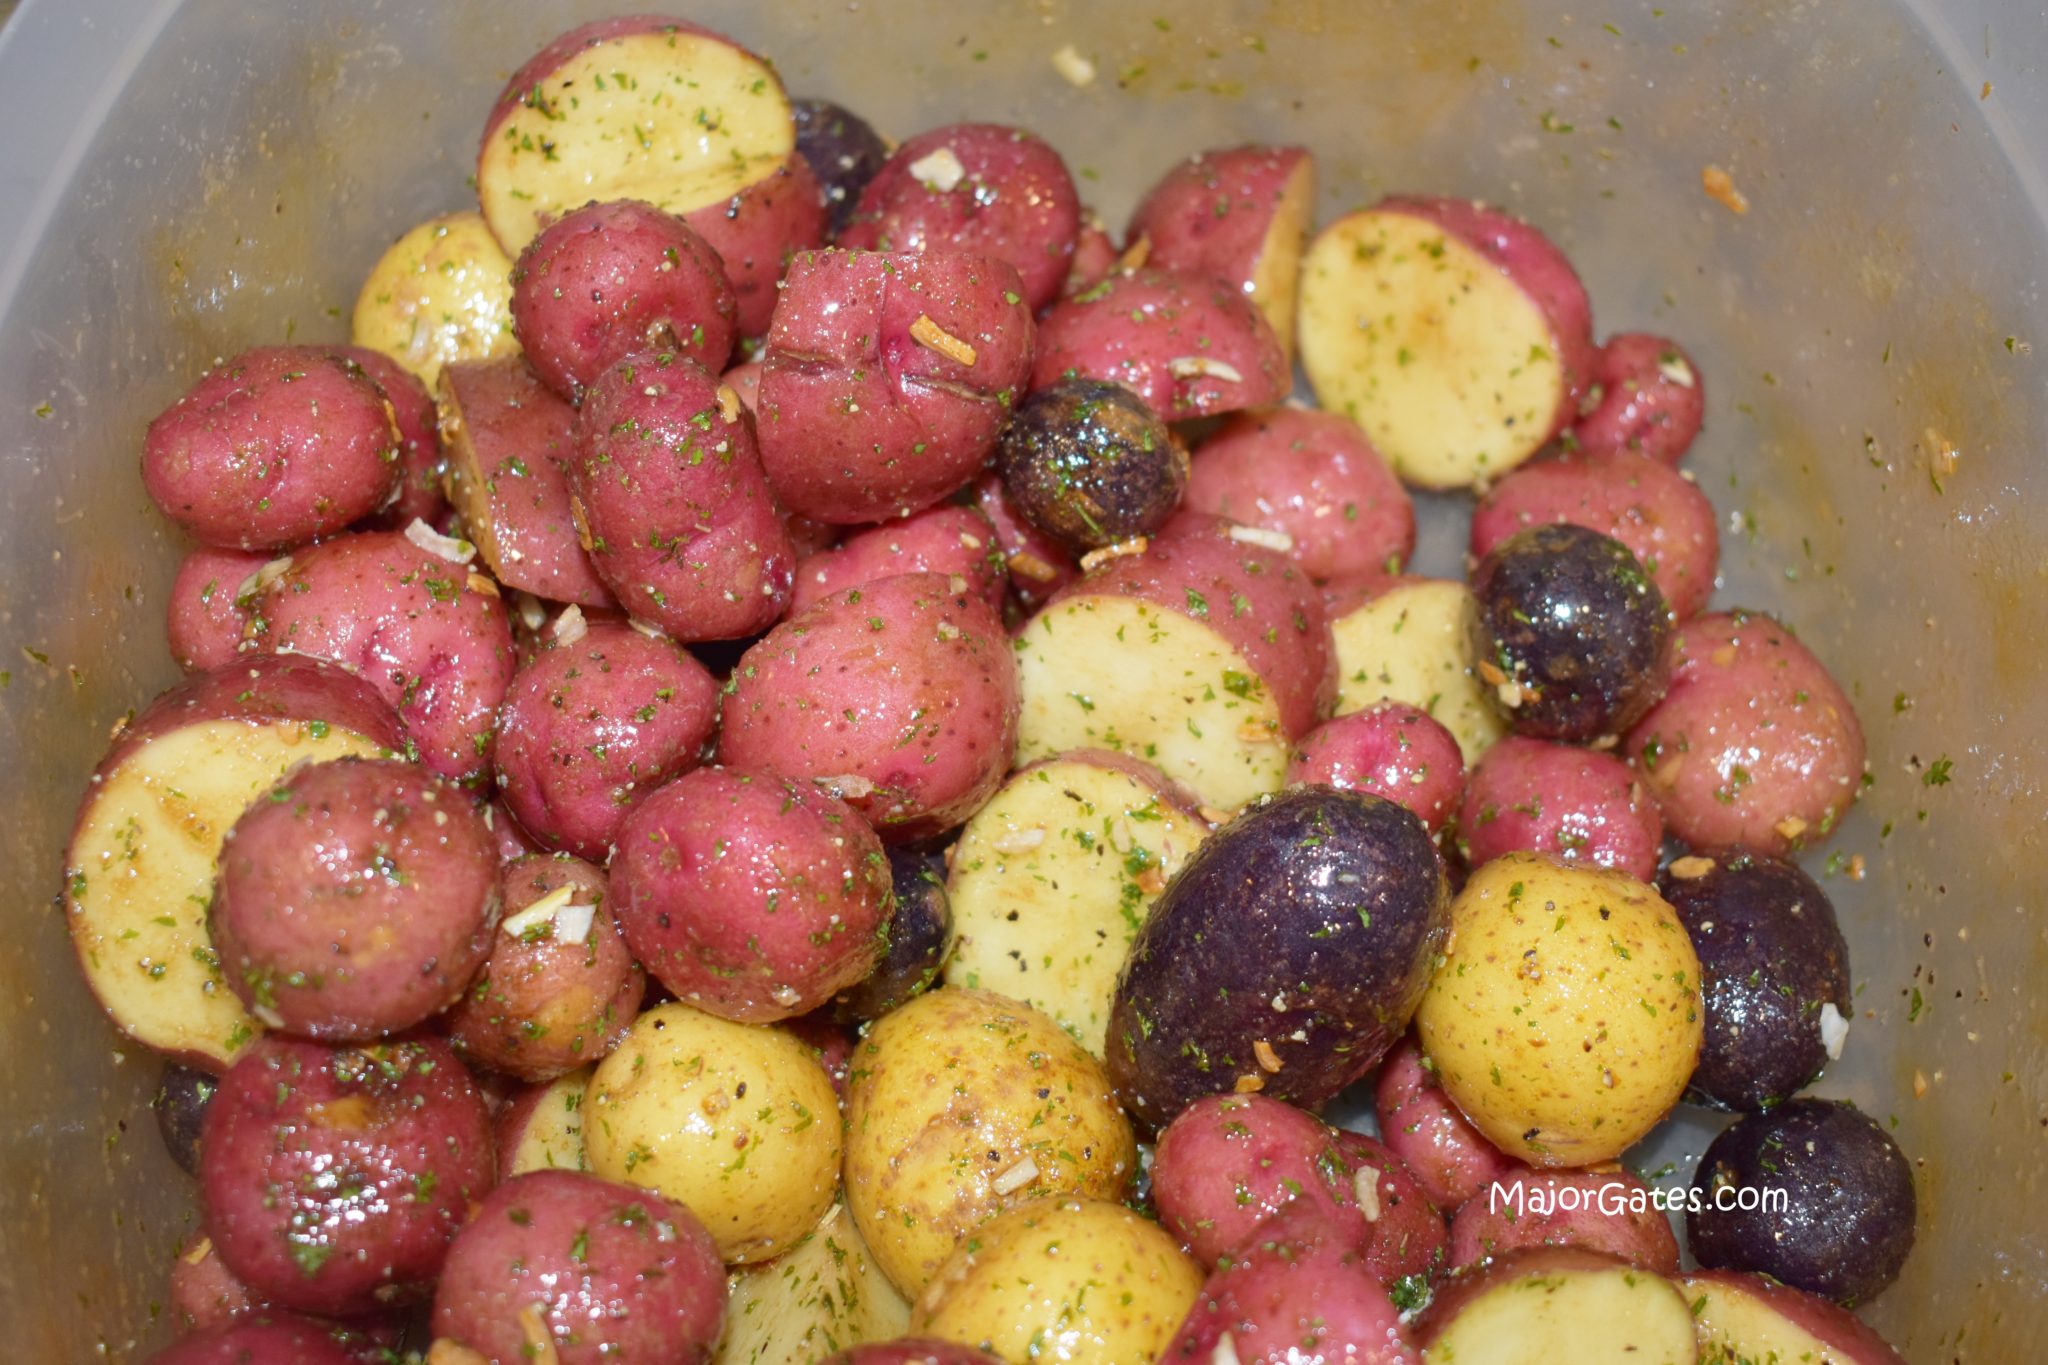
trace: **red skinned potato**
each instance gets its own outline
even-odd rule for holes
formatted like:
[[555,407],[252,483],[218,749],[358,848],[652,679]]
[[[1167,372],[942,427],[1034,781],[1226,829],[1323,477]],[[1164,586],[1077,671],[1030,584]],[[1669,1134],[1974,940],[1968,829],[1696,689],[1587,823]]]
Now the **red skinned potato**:
[[250,349],[213,368],[150,424],[143,442],[142,473],[145,490],[163,513],[204,544],[220,548],[276,549],[328,535],[385,507],[400,491],[400,436],[384,392],[361,366],[316,347],[285,346]]
[[782,168],[796,146],[790,104],[772,65],[719,34],[669,16],[641,14],[594,21],[560,34],[511,75],[484,123],[476,171],[478,199],[491,231],[507,252],[516,255],[553,220],[590,201],[640,200],[675,216],[727,201]]
[[553,629],[542,636],[541,646],[514,676],[501,707],[496,761],[501,798],[538,844],[599,862],[607,858],[620,826],[634,805],[663,783],[695,766],[704,756],[717,723],[718,684],[707,669],[674,641],[620,623],[600,621],[575,630]]
[[242,589],[271,559],[266,553],[200,548],[185,556],[170,590],[167,612],[167,638],[172,657],[189,672],[214,669],[232,662],[240,652],[248,615],[241,602]]
[[1469,865],[1476,867],[1513,850],[1535,852],[1622,871],[1639,881],[1654,881],[1662,845],[1663,823],[1656,804],[1635,772],[1613,754],[1511,734],[1492,746],[1480,759],[1465,787],[1458,818],[1459,844]]
[[864,816],[886,843],[905,842],[943,832],[967,819],[994,791],[1017,755],[1018,669],[1000,621],[978,596],[953,590],[946,576],[913,573],[888,578],[822,600],[778,627],[742,657],[722,704],[719,760],[734,767],[764,770],[835,793]]
[[359,1365],[363,1357],[353,1348],[353,1335],[333,1325],[286,1314],[269,1314],[188,1336],[148,1358],[148,1365]]
[[438,381],[443,427],[447,438],[448,492],[481,559],[501,584],[549,600],[600,608],[614,603],[581,544],[572,513],[567,467],[573,455],[574,408],[541,383],[527,361],[515,356],[499,360],[451,362],[442,368]]
[[1474,1129],[1442,1090],[1412,1036],[1403,1039],[1382,1062],[1375,1088],[1375,1112],[1383,1142],[1402,1160],[1428,1198],[1440,1208],[1456,1209],[1519,1167]]
[[166,1307],[174,1330],[181,1334],[215,1332],[260,1309],[262,1305],[223,1263],[203,1230],[188,1234],[173,1257],[167,1281]]
[[503,911],[487,960],[445,1020],[450,1039],[465,1059],[529,1083],[547,1082],[600,1058],[618,1042],[637,1014],[645,992],[645,975],[630,954],[612,917],[605,874],[599,868],[564,854],[522,857],[500,869],[498,882]]
[[750,360],[724,371],[720,381],[734,390],[742,405],[748,412],[758,414],[758,397],[760,382],[765,369],[765,363],[759,360]]
[[1070,295],[1088,290],[1109,276],[1119,263],[1120,249],[1093,211],[1084,209],[1067,277],[1061,289],[1062,295]]
[[808,781],[730,767],[693,770],[637,805],[621,829],[612,871],[619,924],[635,956],[677,999],[720,1017],[744,1023],[769,1023],[809,1012],[867,976],[880,959],[893,900],[889,865],[878,839],[850,806]]
[[1616,1258],[1575,1247],[1535,1247],[1513,1253],[1445,1279],[1413,1329],[1431,1361],[1554,1360],[1586,1365],[1646,1365],[1651,1361],[1683,1364],[1697,1359],[1698,1346],[1687,1300],[1671,1282]]
[[1663,698],[1629,733],[1622,746],[1662,810],[1667,829],[1695,849],[1706,853],[1741,846],[1775,857],[1823,841],[1857,797],[1864,769],[1865,740],[1852,703],[1821,662],[1780,623],[1765,615],[1737,611],[1699,616],[1681,626],[1671,641],[1672,679]]
[[1905,1365],[1905,1358],[1849,1311],[1828,1300],[1781,1283],[1759,1273],[1701,1269],[1680,1277],[1676,1283],[1692,1305],[1705,1363],[1762,1361],[1817,1362],[1821,1365]]
[[1457,1209],[1450,1228],[1449,1268],[1455,1270],[1526,1247],[1575,1246],[1612,1255],[1659,1275],[1676,1275],[1679,1265],[1679,1248],[1668,1217],[1654,1202],[1652,1190],[1627,1172],[1616,1170],[1516,1171],[1488,1184]]
[[738,335],[754,339],[767,333],[778,299],[778,285],[795,254],[821,247],[826,240],[827,216],[818,179],[802,155],[792,155],[781,167],[727,199],[689,212],[686,221],[716,253],[735,296]]
[[489,1114],[484,1100],[449,1045],[435,1038],[352,1050],[268,1037],[230,1069],[209,1111],[202,1141],[200,1193],[206,1228],[228,1269],[266,1299],[285,1307],[333,1316],[359,1313],[422,1296],[439,1272],[446,1247],[475,1202],[493,1183],[495,1162]]
[[1323,723],[1301,739],[1287,773],[1287,784],[1317,783],[1342,789],[1366,791],[1393,800],[1415,813],[1433,834],[1441,832],[1465,785],[1465,768],[1457,740],[1442,725],[1414,707],[1396,702],[1379,702]]
[[776,312],[758,399],[762,463],[779,502],[786,510],[831,523],[857,523],[903,516],[931,505],[966,484],[979,472],[1029,371],[1034,329],[1013,269],[997,259],[955,251],[931,251],[916,255],[821,250],[802,254],[791,265]]
[[684,642],[744,638],[780,617],[790,591],[795,556],[762,473],[753,430],[734,394],[693,361],[664,352],[638,352],[610,366],[587,390],[575,427],[575,454],[569,465],[573,506],[596,572],[628,614]]
[[941,506],[855,534],[833,548],[806,557],[798,563],[790,611],[798,612],[819,600],[879,579],[904,573],[939,573],[964,578],[970,588],[996,611],[1001,609],[1008,578],[1004,558],[988,519],[967,507]]
[[1591,376],[1599,391],[1598,401],[1572,426],[1571,437],[1582,451],[1595,456],[1634,452],[1671,467],[1678,464],[1701,428],[1704,409],[1703,381],[1688,355],[1674,341],[1648,334],[1622,333],[1609,338],[1599,349]]
[[1324,581],[1342,575],[1397,572],[1414,551],[1415,511],[1408,494],[1357,425],[1338,414],[1290,407],[1236,414],[1195,451],[1185,502],[1187,508],[1280,533],[1292,541],[1291,555],[1311,577]]
[[991,124],[956,124],[930,130],[904,142],[870,180],[847,227],[837,235],[840,247],[902,253],[948,250],[975,253],[1007,262],[1017,271],[1027,311],[1035,312],[1055,297],[1067,277],[1080,224],[1080,207],[1072,178],[1058,153],[1036,136],[1021,129]]
[[974,503],[991,525],[1001,551],[1012,591],[1027,609],[1041,605],[1080,572],[1064,548],[1022,518],[1008,494],[999,475],[990,472],[974,484]]
[[268,1027],[326,1041],[367,1041],[409,1028],[455,1002],[488,954],[499,908],[494,839],[469,795],[412,763],[346,758],[300,768],[250,805],[224,837],[208,924],[223,974],[251,1013]]
[[348,345],[329,348],[332,355],[361,367],[382,391],[391,408],[399,440],[400,490],[396,501],[366,523],[374,529],[402,529],[416,518],[433,523],[448,507],[443,492],[443,463],[435,398],[418,376],[387,354],[366,346]]
[[434,1336],[503,1363],[547,1358],[563,1365],[593,1365],[614,1361],[708,1361],[724,1320],[726,1277],[711,1238],[691,1212],[649,1191],[569,1171],[541,1171],[515,1177],[492,1191],[452,1245],[433,1301]]
[[365,678],[393,705],[426,766],[445,776],[464,780],[488,772],[497,708],[514,669],[510,622],[494,581],[468,568],[466,547],[417,526],[406,533],[366,532],[340,536],[302,551],[252,598],[249,634],[256,651],[304,653],[336,662]]
[[1285,350],[1292,345],[1300,254],[1314,213],[1314,159],[1306,149],[1294,146],[1249,145],[1205,152],[1181,162],[1148,192],[1133,214],[1125,236],[1131,241],[1149,240],[1148,262],[1153,266],[1216,279],[1244,293],[1264,313]]
[[524,249],[512,270],[511,314],[515,333],[535,374],[556,393],[573,402],[604,368],[632,352],[657,348],[686,356],[716,373],[731,356],[738,307],[719,254],[683,220],[639,201],[590,203],[555,220]]
[[1031,388],[1041,388],[1069,375],[1094,378],[1130,387],[1158,415],[1172,422],[1273,404],[1285,397],[1292,383],[1285,355],[1266,317],[1241,293],[1208,278],[1147,268],[1111,276],[1092,288],[1055,304],[1042,319],[1031,374]]
[[1657,585],[1674,619],[1684,621],[1704,607],[1712,592],[1717,569],[1719,544],[1714,507],[1694,483],[1649,456],[1623,451],[1600,458],[1572,455],[1534,461],[1511,472],[1480,497],[1471,522],[1470,549],[1474,559],[1482,558],[1499,543],[1529,525],[1569,522],[1613,537],[1629,549]]

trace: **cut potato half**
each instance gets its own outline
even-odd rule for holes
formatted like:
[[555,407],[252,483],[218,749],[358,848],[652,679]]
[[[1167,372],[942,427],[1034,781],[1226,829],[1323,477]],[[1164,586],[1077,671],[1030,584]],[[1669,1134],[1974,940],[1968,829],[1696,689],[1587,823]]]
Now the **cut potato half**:
[[1267,318],[1290,359],[1295,346],[1297,305],[1303,246],[1314,217],[1315,165],[1312,157],[1304,153],[1287,175],[1273,208],[1273,214],[1251,274],[1249,295]]
[[1209,832],[1198,814],[1183,807],[1143,766],[1116,756],[1078,754],[1052,759],[1019,772],[969,821],[953,851],[948,883],[956,939],[944,973],[948,985],[989,989],[1022,1000],[1049,1015],[1095,1055],[1101,1058],[1117,975],[1154,899]]
[[427,220],[403,234],[374,264],[357,296],[351,326],[351,342],[386,354],[433,389],[443,365],[456,360],[482,360],[519,354],[510,313],[512,263],[478,213],[463,211]]
[[1401,211],[1365,209],[1330,224],[1313,242],[1302,265],[1298,335],[1301,358],[1320,405],[1354,419],[1404,480],[1429,488],[1457,488],[1498,476],[1529,458],[1549,439],[1568,381],[1547,316],[1537,302],[1498,265],[1426,219]]
[[713,1358],[714,1365],[810,1365],[864,1342],[890,1340],[907,1331],[910,1307],[878,1269],[843,1205],[836,1205],[806,1239],[776,1259],[744,1270],[732,1278],[724,1335]]
[[500,1128],[500,1180],[533,1171],[561,1169],[581,1172],[589,1170],[582,1129],[582,1100],[594,1068],[588,1066],[560,1077],[545,1086],[539,1093],[515,1102],[528,1106],[507,1125]]
[[1453,733],[1468,769],[1508,730],[1474,669],[1469,640],[1477,609],[1468,588],[1451,580],[1405,581],[1331,621],[1339,674],[1338,715],[1356,712],[1380,700],[1391,700],[1420,708]]
[[1849,1312],[1829,1301],[1757,1275],[1726,1271],[1703,1271],[1681,1277],[1678,1284],[1690,1303],[1698,1334],[1700,1365],[1876,1365],[1904,1365],[1904,1358]]
[[1419,1326],[1427,1365],[1663,1365],[1695,1365],[1698,1355],[1692,1314],[1678,1288],[1660,1276],[1591,1253],[1554,1254],[1560,1249],[1546,1248],[1502,1260],[1445,1282]]
[[1021,703],[1017,761],[1026,762],[1078,749],[1107,749],[1148,762],[1210,806],[1226,811],[1282,786],[1290,751],[1277,703],[1251,664],[1216,631],[1192,618],[1131,597],[1086,594],[1062,599],[1033,618],[1016,639]]
[[677,215],[731,198],[778,170],[795,149],[793,115],[780,82],[768,64],[723,37],[691,26],[651,19],[617,21],[564,36],[515,76],[492,116],[480,148],[476,182],[484,216],[506,252],[516,255],[556,216],[593,201],[640,200]]

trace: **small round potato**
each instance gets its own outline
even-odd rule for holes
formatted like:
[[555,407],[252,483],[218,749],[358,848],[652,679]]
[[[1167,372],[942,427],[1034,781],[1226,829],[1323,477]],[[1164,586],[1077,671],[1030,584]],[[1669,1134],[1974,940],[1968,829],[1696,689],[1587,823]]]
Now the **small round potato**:
[[1541,1167],[1581,1166],[1615,1157],[1648,1132],[1677,1102],[1691,1077],[1702,1043],[1698,960],[1675,911],[1654,890],[1621,873],[1575,866],[1534,854],[1514,852],[1479,868],[1452,904],[1452,936],[1416,1016],[1419,1039],[1446,1092],[1482,1133],[1509,1155]]
[[1194,1303],[1204,1277],[1203,1269],[1157,1224],[1115,1202],[1054,1196],[1014,1209],[987,1224],[960,1245],[913,1308],[912,1331],[977,1347],[1007,1360],[1036,1360],[1046,1353],[1046,1342],[1058,1341],[1053,1358],[1079,1365],[1108,1365],[1157,1359]]
[[920,1294],[966,1235],[998,1213],[1038,1197],[1069,1194],[1120,1200],[1137,1168],[1135,1140],[1100,1063],[1042,1012],[990,992],[948,988],[921,995],[875,1024],[856,1050],[847,1099],[846,1203],[879,1266],[906,1297]]
[[583,1104],[584,1136],[590,1167],[598,1176],[650,1188],[691,1210],[711,1233],[726,1264],[762,1261],[790,1247],[812,1230],[833,1203],[842,1147],[835,1092],[815,1052],[788,1031],[725,1021],[675,1002],[643,1012],[619,1046],[595,1071]]

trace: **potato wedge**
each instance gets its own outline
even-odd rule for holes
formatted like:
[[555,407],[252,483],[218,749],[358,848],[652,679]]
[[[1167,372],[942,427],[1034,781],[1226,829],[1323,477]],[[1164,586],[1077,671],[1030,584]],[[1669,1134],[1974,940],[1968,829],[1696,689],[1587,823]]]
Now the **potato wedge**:
[[1349,714],[1384,699],[1416,706],[1451,731],[1469,768],[1508,729],[1476,673],[1469,640],[1477,608],[1469,591],[1461,582],[1398,577],[1358,604],[1330,612],[1338,674],[1338,715]]
[[519,354],[510,311],[512,262],[477,212],[463,211],[429,219],[403,233],[374,264],[358,294],[351,323],[351,343],[383,353],[433,388],[443,365],[452,360],[484,360]]
[[843,1205],[835,1205],[809,1236],[774,1260],[746,1268],[733,1277],[726,1315],[726,1328],[711,1365],[812,1365],[824,1357],[862,1343],[892,1339],[906,1332],[911,1309],[879,1270]]

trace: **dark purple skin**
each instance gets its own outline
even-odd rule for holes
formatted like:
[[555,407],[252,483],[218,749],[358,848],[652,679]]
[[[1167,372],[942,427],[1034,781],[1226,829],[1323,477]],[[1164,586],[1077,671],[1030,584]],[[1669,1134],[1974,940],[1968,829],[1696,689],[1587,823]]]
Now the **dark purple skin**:
[[889,156],[887,144],[868,122],[832,101],[797,97],[790,101],[796,132],[795,150],[808,163],[819,185],[832,230],[835,234],[850,221],[862,192]]
[[219,1084],[217,1077],[173,1061],[165,1064],[158,1089],[151,1102],[166,1149],[174,1163],[189,1175],[197,1175],[199,1167],[199,1141],[206,1113]]
[[1832,1002],[1846,1020],[1852,1012],[1848,949],[1829,898],[1818,884],[1792,863],[1739,851],[1718,857],[1706,875],[1681,879],[1666,871],[1658,886],[1688,931],[1700,963],[1705,1029],[1702,1053],[1687,1098],[1716,1108],[1752,1111],[1765,1110],[1792,1097],[1819,1077],[1828,1060],[1817,1023],[1823,1005]]
[[362,1357],[348,1348],[350,1343],[360,1344],[360,1338],[331,1324],[319,1323],[285,1314],[266,1314],[262,1318],[240,1321],[223,1329],[188,1336],[149,1358],[147,1365],[358,1365]]
[[1180,504],[1189,478],[1189,456],[1164,423],[1139,397],[1121,385],[1079,377],[1056,382],[1031,394],[1012,415],[997,444],[997,466],[1013,505],[1026,520],[1076,555],[1152,532],[1165,522]]
[[1497,545],[1474,570],[1472,587],[1479,606],[1472,644],[1484,678],[1493,682],[1493,670],[1521,688],[1519,702],[1502,710],[1517,734],[1579,743],[1622,734],[1660,699],[1669,676],[1666,646],[1670,630],[1667,606],[1654,582],[1627,548],[1611,538],[1572,524],[1529,527]]
[[208,1113],[201,1142],[200,1192],[206,1230],[227,1268],[257,1295],[282,1307],[329,1316],[357,1315],[423,1296],[438,1274],[449,1242],[494,1181],[496,1160],[490,1115],[482,1095],[448,1043],[435,1038],[358,1049],[336,1048],[272,1036],[258,1041],[227,1073]]
[[972,1347],[936,1339],[907,1337],[883,1342],[861,1344],[826,1359],[820,1365],[1002,1365],[1000,1359]]
[[[1371,1069],[1404,1031],[1427,985],[1430,963],[1449,933],[1449,887],[1433,840],[1421,820],[1398,804],[1364,793],[1300,786],[1250,805],[1200,847],[1157,900],[1120,976],[1108,1030],[1107,1068],[1126,1109],[1142,1129],[1155,1132],[1200,1096],[1234,1091],[1241,1078],[1255,1078],[1262,1094],[1314,1110]],[[1264,1040],[1281,1066],[1270,1073],[1257,1061],[1258,1040]]]
[[[1914,1242],[1917,1203],[1910,1163],[1880,1124],[1847,1102],[1802,1098],[1739,1119],[1709,1144],[1692,1181],[1699,1206],[1687,1210],[1688,1248],[1705,1268],[1760,1271],[1790,1285],[1852,1307],[1875,1296],[1895,1280]],[[1717,1210],[1712,1206],[1717,1188],[1785,1192],[1785,1209]]]
[[895,908],[889,924],[884,959],[866,979],[840,994],[834,1004],[837,1019],[849,1026],[878,1019],[927,989],[937,979],[951,934],[952,916],[942,856],[905,847],[887,849],[891,868]]

